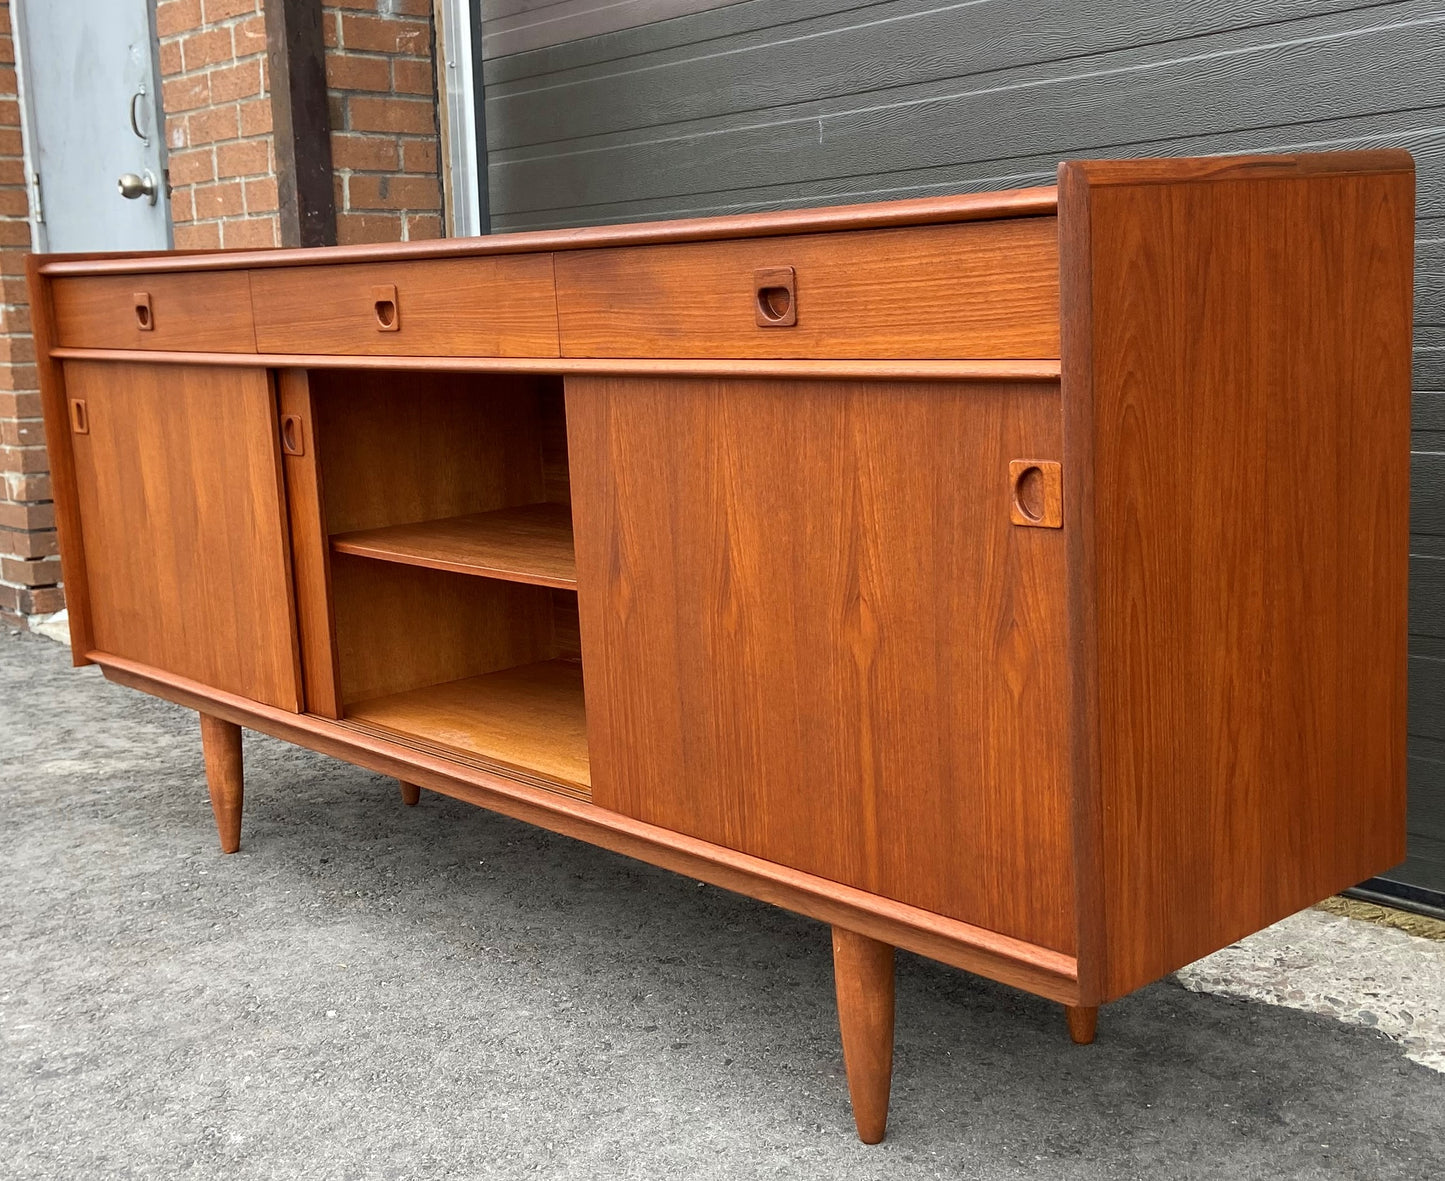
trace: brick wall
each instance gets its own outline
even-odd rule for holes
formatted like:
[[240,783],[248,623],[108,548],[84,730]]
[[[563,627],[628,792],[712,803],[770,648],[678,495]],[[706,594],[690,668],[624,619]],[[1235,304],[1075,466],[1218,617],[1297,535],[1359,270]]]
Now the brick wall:
[[335,178],[338,241],[342,243],[412,240],[442,236],[442,197],[439,163],[432,0],[325,0],[323,18]]
[[[270,247],[280,242],[263,0],[158,0],[156,14],[175,241],[177,248]],[[339,242],[430,239],[443,233],[431,0],[324,0],[323,9]],[[64,606],[24,280],[24,258],[31,242],[8,0],[0,0],[0,620],[15,627]]]
[[24,276],[24,260],[30,246],[28,188],[23,157],[9,2],[0,0],[0,621],[12,626],[24,626],[28,616],[56,611],[63,606],[49,482]]
[[159,0],[156,12],[176,248],[267,247],[280,244],[266,57],[266,34],[261,0]]

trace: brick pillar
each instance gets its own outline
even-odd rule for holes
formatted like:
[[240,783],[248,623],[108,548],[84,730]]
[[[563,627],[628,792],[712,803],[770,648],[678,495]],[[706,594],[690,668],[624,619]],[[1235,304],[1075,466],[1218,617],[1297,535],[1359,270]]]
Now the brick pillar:
[[[270,247],[280,243],[264,0],[157,0],[156,15],[175,243],[181,249]],[[340,242],[398,241],[437,237],[443,233],[432,0],[317,0],[322,3]],[[0,621],[20,628],[64,606],[24,279],[24,257],[30,247],[29,190],[24,166],[8,0],[0,0]]]
[[183,249],[272,247],[280,243],[278,210],[262,0],[159,0],[156,12],[175,247]]
[[23,629],[31,617],[58,611],[63,605],[46,455],[24,274],[24,258],[30,248],[29,193],[23,155],[9,0],[0,0],[0,622]]
[[323,15],[327,79],[331,102],[332,150],[336,184],[337,231],[339,243],[401,241],[440,237],[443,233],[432,0],[324,0]]

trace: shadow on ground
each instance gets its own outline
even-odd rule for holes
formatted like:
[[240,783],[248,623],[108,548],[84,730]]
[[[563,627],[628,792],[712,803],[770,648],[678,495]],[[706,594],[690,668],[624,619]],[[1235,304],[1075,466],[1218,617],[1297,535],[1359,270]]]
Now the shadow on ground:
[[205,795],[195,715],[68,668],[68,652],[44,639],[0,636],[0,1177],[627,1178],[1434,1178],[1445,1175],[1445,1078],[1410,1063],[1381,1035],[1292,1011],[1223,1001],[1162,982],[1104,1010],[1095,1046],[1072,1047],[1058,1007],[912,956],[900,956],[896,1071],[889,1141],[875,1149],[854,1141],[833,1015],[828,937],[823,925],[424,792],[420,807],[402,808],[393,781],[249,734],[243,852],[220,856]]

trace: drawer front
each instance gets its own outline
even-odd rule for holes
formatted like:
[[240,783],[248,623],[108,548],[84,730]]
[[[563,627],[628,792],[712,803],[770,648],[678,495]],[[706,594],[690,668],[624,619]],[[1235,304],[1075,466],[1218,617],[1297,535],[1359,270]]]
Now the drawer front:
[[882,230],[558,253],[556,257],[558,312],[564,357],[907,358],[1051,358],[1059,355],[1057,218],[1047,217]]
[[357,264],[260,270],[254,274],[252,288],[259,350],[268,353],[418,356],[556,357],[558,345],[551,255],[542,254],[394,263]]
[[245,353],[255,352],[249,281],[246,271],[97,276],[57,279],[52,286],[57,343],[63,347]]

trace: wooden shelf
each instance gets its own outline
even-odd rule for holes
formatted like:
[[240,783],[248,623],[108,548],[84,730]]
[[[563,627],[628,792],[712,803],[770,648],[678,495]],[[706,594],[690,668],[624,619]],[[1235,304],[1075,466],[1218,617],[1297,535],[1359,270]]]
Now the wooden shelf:
[[472,756],[484,766],[495,765],[509,772],[529,773],[584,799],[591,795],[581,663],[573,661],[552,660],[358,702],[345,707],[345,722],[415,740],[444,750]]
[[534,504],[513,508],[334,535],[329,543],[334,551],[387,561],[563,589],[576,588],[576,573],[570,507],[558,504]]

